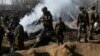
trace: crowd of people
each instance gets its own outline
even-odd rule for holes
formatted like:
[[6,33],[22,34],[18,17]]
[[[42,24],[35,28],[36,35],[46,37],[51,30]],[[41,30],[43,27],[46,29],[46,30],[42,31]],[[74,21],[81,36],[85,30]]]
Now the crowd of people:
[[[20,22],[20,18],[24,17],[25,14],[26,14],[28,11],[16,11],[16,10],[13,11],[14,10],[10,11],[10,10],[2,10],[2,11],[0,11],[0,49],[2,49],[2,41],[3,41],[3,37],[7,37],[7,39],[9,42],[11,48],[10,48],[11,49],[10,52],[12,52],[14,50],[14,47],[15,47],[15,43],[17,41],[18,42],[18,48],[19,50],[24,49],[23,45],[24,46],[24,40],[22,38],[24,37],[23,35],[24,35],[24,33],[26,34],[26,32],[24,32],[23,26],[18,23]],[[26,35],[25,35],[26,38]],[[16,40],[17,39],[17,40]]]
[[[84,39],[86,43],[87,41],[88,43],[88,37],[89,39],[90,40],[94,40],[93,36],[94,32],[94,26],[95,22],[97,22],[99,27],[100,27],[100,22],[99,15],[96,10],[96,7],[95,6],[91,6],[89,9],[85,9],[85,8],[81,6],[79,9],[80,11],[78,17],[77,23],[78,29],[78,39],[79,43],[82,36],[82,33],[86,34],[85,35]],[[100,29],[99,28],[99,30],[100,30]]]
[[[50,11],[48,11],[47,7],[45,7],[42,9],[43,15],[39,21],[39,23],[43,23],[43,28],[39,34],[40,34],[39,41],[37,41],[35,45],[34,46],[34,47],[38,47],[40,46],[42,42],[46,42],[46,43],[51,41],[53,39],[51,38],[54,34],[56,37],[57,42],[60,46],[60,44],[63,44],[64,37],[63,33],[65,32],[67,27],[66,26],[64,22],[63,22],[61,17],[59,17],[59,19],[55,26],[56,27],[53,27],[53,23],[52,14],[51,15]],[[24,35],[27,35],[27,32],[25,32],[23,27],[20,23],[19,25],[19,21],[20,21],[18,16],[17,16],[10,20],[6,19],[9,17],[7,16],[6,15],[4,22],[0,22],[0,49],[2,45],[2,41],[5,34],[6,34],[6,36],[9,42],[10,42],[11,50],[10,50],[11,52],[14,47],[15,43],[16,40],[17,42],[18,50],[20,50],[24,49],[24,41],[26,36]],[[90,41],[91,40],[95,39],[93,37],[94,27],[94,23],[97,22],[100,24],[100,20],[96,10],[95,7],[96,6],[93,6],[88,10],[81,6],[79,9],[80,9],[80,11],[78,17],[77,24],[78,30],[78,34],[77,41],[80,42],[82,35],[83,32],[85,35],[84,39],[86,43],[87,41],[88,43],[88,37]],[[0,21],[3,21],[3,17],[1,17]],[[6,26],[7,29],[3,28]]]

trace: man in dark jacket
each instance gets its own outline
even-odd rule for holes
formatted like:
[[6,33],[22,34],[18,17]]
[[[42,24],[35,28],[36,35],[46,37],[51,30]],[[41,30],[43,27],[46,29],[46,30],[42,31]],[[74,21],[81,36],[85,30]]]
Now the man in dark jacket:
[[0,50],[2,46],[2,43],[3,37],[5,33],[4,28],[1,24],[1,21],[0,24]]
[[86,43],[87,41],[88,43],[87,36],[88,38],[87,31],[87,27],[89,24],[88,13],[86,12],[84,7],[80,7],[79,10],[80,8],[80,12],[79,12],[77,24],[78,28],[78,39],[79,43],[82,36],[82,33],[86,34],[85,35],[84,39]]
[[22,25],[20,23],[15,30],[15,37],[17,38],[18,42],[18,49],[20,50],[24,49],[24,30]]
[[89,25],[90,31],[89,29],[90,33],[89,40],[94,40],[93,36],[94,28],[94,24],[96,21],[97,16],[96,18],[97,15],[96,8],[97,7],[93,6],[89,8],[91,9],[88,11],[89,21]]
[[10,52],[13,52],[14,51],[14,47],[15,41],[14,32],[12,28],[10,26],[8,29],[7,36],[8,40],[10,43],[10,48],[11,46]]
[[[52,16],[50,12],[51,11],[48,11],[47,7],[45,7],[42,9],[43,15],[39,21],[40,22],[44,23],[43,24],[43,29],[40,34],[40,41],[34,46],[37,47],[40,45],[42,44],[40,43],[44,43],[48,44],[49,43],[51,39],[51,35],[54,30],[53,28],[52,21],[53,21]],[[46,37],[46,38],[45,39],[45,37]]]
[[63,44],[63,41],[64,37],[63,33],[66,29],[66,27],[64,23],[61,18],[60,16],[59,20],[60,21],[56,24],[55,29],[57,37],[58,43],[59,45],[60,43]]

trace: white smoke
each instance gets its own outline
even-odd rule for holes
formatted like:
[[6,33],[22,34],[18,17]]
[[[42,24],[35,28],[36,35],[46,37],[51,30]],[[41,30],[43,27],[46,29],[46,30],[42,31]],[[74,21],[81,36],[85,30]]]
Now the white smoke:
[[32,22],[33,22],[38,19],[41,18],[42,14],[43,15],[41,10],[43,7],[47,7],[49,11],[50,11],[53,16],[53,19],[57,19],[59,17],[65,18],[66,20],[67,16],[67,13],[70,14],[68,13],[72,14],[70,13],[74,14],[78,11],[78,7],[74,2],[73,4],[73,0],[40,0],[40,3],[37,4],[35,8],[33,8],[34,12],[30,15],[28,16],[29,15],[25,15],[25,17],[21,20],[20,24],[22,24],[23,25],[25,30],[27,30],[26,27],[27,29],[27,25],[32,24]]

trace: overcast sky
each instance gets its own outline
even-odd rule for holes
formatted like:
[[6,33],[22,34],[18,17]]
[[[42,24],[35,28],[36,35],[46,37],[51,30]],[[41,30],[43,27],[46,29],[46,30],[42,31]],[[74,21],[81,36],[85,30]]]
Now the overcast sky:
[[0,4],[6,4],[10,5],[12,2],[12,0],[0,0]]

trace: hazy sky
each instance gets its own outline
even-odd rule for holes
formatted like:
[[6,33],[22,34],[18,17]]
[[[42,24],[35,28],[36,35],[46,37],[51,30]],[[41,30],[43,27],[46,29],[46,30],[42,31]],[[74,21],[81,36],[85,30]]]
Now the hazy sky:
[[10,5],[12,2],[12,0],[0,0],[0,4],[6,4]]

